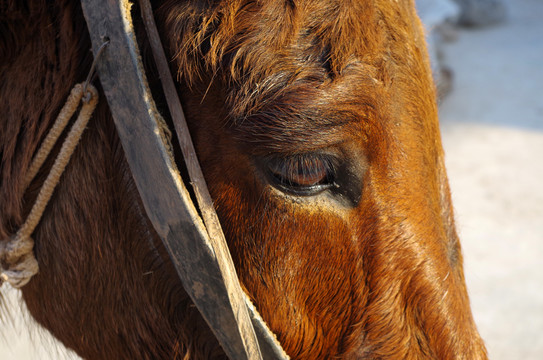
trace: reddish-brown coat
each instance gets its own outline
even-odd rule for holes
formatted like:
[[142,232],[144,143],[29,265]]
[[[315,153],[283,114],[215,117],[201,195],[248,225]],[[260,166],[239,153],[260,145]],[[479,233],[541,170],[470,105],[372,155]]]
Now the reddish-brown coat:
[[[463,277],[461,252],[455,230],[439,132],[434,92],[421,27],[410,1],[270,1],[224,0],[205,8],[202,1],[171,1],[156,7],[157,18],[170,55],[175,55],[174,70],[179,73],[179,88],[198,154],[244,288],[292,358],[486,359],[486,352],[473,322]],[[224,356],[177,279],[164,250],[144,214],[105,102],[101,102],[34,236],[40,272],[23,290],[24,299],[36,320],[85,358],[215,358]],[[2,1],[0,19],[0,96],[2,107],[0,189],[0,238],[13,234],[27,213],[44,175],[43,171],[25,195],[20,186],[31,157],[74,83],[83,81],[91,63],[90,45],[79,5],[71,1]],[[361,199],[345,203],[329,196],[291,197],[270,186],[256,160],[271,153],[311,152],[321,149],[351,160],[354,172],[361,175]]]

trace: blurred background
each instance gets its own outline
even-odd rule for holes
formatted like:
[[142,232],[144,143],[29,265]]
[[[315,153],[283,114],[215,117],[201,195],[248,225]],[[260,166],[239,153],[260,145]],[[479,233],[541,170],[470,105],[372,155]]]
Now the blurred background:
[[505,2],[507,13],[503,21],[493,25],[459,29],[456,41],[443,45],[443,63],[453,71],[451,90],[440,103],[440,118],[448,172],[456,214],[457,225],[463,248],[466,279],[476,323],[493,360],[543,360],[543,0],[510,0]]
[[[466,279],[476,322],[493,360],[543,360],[543,0],[417,0],[417,7],[427,29],[434,74],[440,93],[440,118],[447,165],[458,229],[463,247]],[[55,359],[77,358],[58,345],[19,308],[18,293],[5,287],[9,309],[2,314],[12,314],[0,332],[0,360]]]
[[[493,360],[543,360],[543,1],[539,0],[471,0],[480,6],[462,7],[469,0],[454,0],[460,9],[445,5],[437,9],[437,0],[430,0],[427,8],[419,7],[422,16],[429,24],[433,69],[441,93],[440,118],[447,167],[455,209],[457,226],[463,247],[466,279],[476,323]],[[450,27],[451,17],[464,26]],[[437,15],[449,17],[448,21],[440,22]]]

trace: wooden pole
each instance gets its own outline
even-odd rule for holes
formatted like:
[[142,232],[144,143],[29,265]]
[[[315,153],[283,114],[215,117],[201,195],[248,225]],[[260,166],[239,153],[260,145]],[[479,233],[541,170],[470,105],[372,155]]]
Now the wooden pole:
[[110,42],[97,65],[97,71],[114,119],[116,127],[132,173],[149,218],[165,245],[187,292],[212,330],[230,359],[262,359],[242,292],[234,267],[223,236],[211,239],[189,196],[166,144],[162,129],[164,122],[157,110],[148,86],[135,37],[130,11],[132,6],[128,0],[81,0],[95,53],[107,38]]

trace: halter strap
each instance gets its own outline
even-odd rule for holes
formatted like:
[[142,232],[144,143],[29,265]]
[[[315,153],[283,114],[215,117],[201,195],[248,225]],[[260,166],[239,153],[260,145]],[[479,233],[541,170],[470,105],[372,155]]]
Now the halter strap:
[[[270,359],[285,359],[287,355],[262,354],[254,330],[245,295],[241,289],[227,245],[212,207],[197,210],[182,180],[169,148],[166,125],[157,110],[148,86],[136,40],[130,12],[131,4],[128,0],[107,1],[91,0],[80,0],[95,53],[106,37],[111,43],[96,67],[130,168],[148,217],[167,250],[186,291],[210,327],[227,355],[232,359]],[[192,162],[194,166],[199,167],[194,149],[185,127],[184,135],[189,141],[186,145],[189,151],[187,163]],[[201,187],[193,191],[201,194],[203,199],[210,198],[202,176]],[[152,9],[149,5],[142,2],[142,8]],[[172,76],[161,74],[162,80]],[[203,221],[199,214],[213,212],[205,215]],[[156,191],[156,184],[160,184],[160,191]],[[175,85],[170,93],[176,94]],[[275,348],[271,345],[261,349]],[[191,174],[191,183],[195,181]]]
[[[226,241],[202,172],[198,162],[196,153],[192,143],[188,127],[177,92],[157,29],[149,0],[139,0],[141,13],[163,90],[173,122],[190,178],[190,182],[195,193],[199,208],[205,225],[211,241],[217,242],[216,249],[224,253],[222,257],[230,257]],[[246,293],[242,291],[243,299],[248,309],[252,324],[255,330],[263,359],[288,359],[289,357],[282,348],[275,335],[269,328],[252,303]],[[233,265],[230,270],[225,270],[231,272],[227,279],[232,281],[239,282]]]

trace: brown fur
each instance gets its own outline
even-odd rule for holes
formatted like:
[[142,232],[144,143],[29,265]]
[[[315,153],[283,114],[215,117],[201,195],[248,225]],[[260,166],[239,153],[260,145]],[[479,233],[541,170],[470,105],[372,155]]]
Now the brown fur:
[[[437,120],[435,98],[421,27],[410,1],[264,1],[230,0],[218,1],[166,1],[155,5],[157,18],[174,71],[178,73],[180,92],[198,154],[243,286],[292,359],[346,358],[379,359],[486,359],[486,353],[472,319],[463,277],[461,251],[455,231]],[[181,286],[163,248],[145,216],[105,102],[101,102],[34,236],[40,272],[22,291],[31,314],[68,347],[87,359],[118,358],[172,358],[205,359],[225,356]],[[24,2],[0,0],[0,97],[3,111],[0,132],[0,238],[13,234],[29,210],[45,172],[24,192],[20,185],[31,158],[74,83],[84,80],[90,65],[89,41],[78,2],[34,0]],[[268,185],[255,159],[272,154],[306,153],[324,148],[350,160],[363,176],[361,199],[347,204],[326,196],[298,198],[282,194]]]

